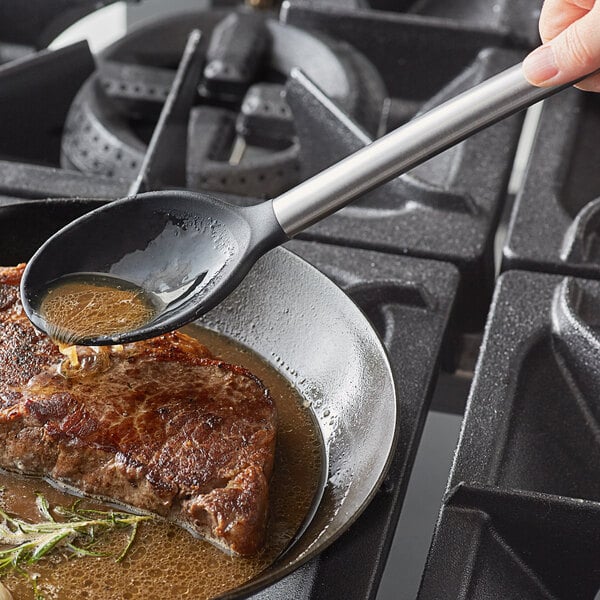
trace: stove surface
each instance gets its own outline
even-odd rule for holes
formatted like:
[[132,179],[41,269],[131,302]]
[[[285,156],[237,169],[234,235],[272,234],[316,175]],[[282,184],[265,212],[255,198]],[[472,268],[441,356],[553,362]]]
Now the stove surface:
[[[600,124],[598,98],[570,90],[544,103],[530,153],[514,162],[522,136],[523,114],[501,122],[382,187],[306,231],[288,247],[318,267],[346,291],[370,319],[388,349],[399,392],[402,418],[398,446],[389,474],[366,512],[330,549],[255,598],[419,600],[506,598],[594,598],[600,584],[597,555],[599,497],[594,465],[598,455],[598,375],[599,185],[595,141]],[[80,42],[49,53],[43,48],[60,29],[96,7],[92,0],[72,0],[78,9],[60,22],[38,1],[38,20],[14,32],[1,25],[23,10],[15,0],[0,0],[0,205],[64,197],[113,198],[153,188],[182,187],[214,193],[240,205],[271,198],[429,108],[521,59],[536,42],[540,0],[289,0],[264,12],[233,1],[151,0],[110,7],[123,34],[97,54]],[[180,58],[192,27],[202,32],[199,50],[184,60]]]

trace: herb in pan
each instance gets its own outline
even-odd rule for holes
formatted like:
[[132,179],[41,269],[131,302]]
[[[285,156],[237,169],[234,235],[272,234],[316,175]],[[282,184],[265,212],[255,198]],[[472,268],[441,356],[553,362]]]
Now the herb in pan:
[[79,499],[70,507],[57,506],[51,509],[47,500],[43,495],[37,494],[36,504],[42,521],[33,523],[9,515],[0,508],[0,575],[16,572],[32,579],[36,599],[41,597],[37,589],[36,580],[28,575],[26,569],[54,552],[59,552],[66,558],[88,556],[109,556],[94,550],[98,541],[110,532],[117,530],[128,530],[129,535],[120,553],[113,556],[118,563],[123,559],[133,543],[139,523],[153,517],[136,515],[124,512],[96,510],[81,508]]

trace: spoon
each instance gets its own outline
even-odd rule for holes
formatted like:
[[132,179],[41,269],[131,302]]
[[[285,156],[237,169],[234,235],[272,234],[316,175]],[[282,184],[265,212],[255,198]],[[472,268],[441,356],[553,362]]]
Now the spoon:
[[476,132],[572,84],[543,89],[534,87],[525,79],[520,63],[418,117],[274,199],[249,207],[235,206],[207,195],[185,191],[162,191],[146,193],[112,202],[75,220],[46,241],[27,264],[21,284],[21,295],[26,314],[37,327],[50,334],[49,325],[40,311],[40,305],[49,287],[65,276],[81,273],[106,276],[141,289],[152,299],[156,312],[149,320],[128,330],[104,335],[82,335],[72,342],[88,345],[119,344],[152,337],[178,328],[198,318],[224,299],[242,280],[256,260],[263,254],[377,186],[412,168]]

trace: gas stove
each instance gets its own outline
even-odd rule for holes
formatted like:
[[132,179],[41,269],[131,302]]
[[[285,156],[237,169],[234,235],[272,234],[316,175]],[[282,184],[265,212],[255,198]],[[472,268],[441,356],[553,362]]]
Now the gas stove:
[[[571,90],[545,102],[525,175],[512,196],[508,184],[522,131],[523,114],[503,121],[398,178],[302,233],[289,247],[331,276],[367,314],[387,346],[399,391],[401,418],[398,448],[384,484],[361,518],[327,551],[261,594],[256,598],[376,598],[404,500],[430,406],[459,413],[471,387],[458,448],[423,575],[419,598],[592,598],[600,583],[595,516],[600,508],[593,468],[597,452],[598,326],[598,182],[594,143],[600,112],[597,98]],[[433,106],[520,60],[536,42],[540,0],[289,0],[278,6],[272,2],[184,1],[139,24],[95,56],[84,41],[51,52],[45,47],[63,28],[99,7],[93,0],[37,0],[24,9],[18,0],[0,0],[0,205],[11,205],[42,198],[117,198],[130,193],[175,187],[210,192],[242,205],[275,196]],[[130,15],[157,10],[149,0],[129,7]],[[412,598],[408,591],[398,590],[397,598]],[[504,221],[511,221],[504,242]]]
[[[128,192],[172,186],[222,193],[240,204],[275,196],[428,108],[514,63],[522,56],[523,21],[514,33],[501,18],[496,27],[482,27],[480,23],[462,23],[462,8],[457,18],[428,16],[434,5],[422,6],[424,15],[317,3],[287,2],[278,14],[215,6],[167,16],[136,28],[97,57],[96,69],[84,44],[62,50],[70,56],[35,54],[4,69],[3,88],[7,90],[0,114],[9,130],[0,153],[12,162],[0,161],[0,172],[10,173],[7,184],[0,183],[0,195],[34,198],[41,195],[118,197]],[[494,284],[492,235],[498,221],[520,129],[519,116],[486,131],[390,183],[302,234],[303,239],[450,261],[461,268],[459,319],[463,329],[478,330],[483,324]],[[201,32],[200,48],[188,66],[188,80],[201,73],[194,84],[173,86],[189,32],[194,28]],[[25,124],[15,111],[32,115]],[[13,161],[37,163],[20,165],[16,173]],[[37,137],[34,151],[28,140]],[[16,82],[28,81],[24,91]]]

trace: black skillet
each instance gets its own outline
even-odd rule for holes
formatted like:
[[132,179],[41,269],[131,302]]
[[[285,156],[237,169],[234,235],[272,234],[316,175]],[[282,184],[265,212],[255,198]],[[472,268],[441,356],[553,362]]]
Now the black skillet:
[[[394,448],[398,414],[394,385],[386,354],[376,334],[364,316],[346,295],[321,273],[304,261],[285,249],[277,248],[259,260],[240,286],[225,300],[201,319],[199,323],[240,342],[255,351],[287,378],[308,402],[319,426],[323,440],[326,470],[321,491],[322,498],[300,536],[275,563],[249,583],[225,594],[224,598],[241,598],[272,584],[323,550],[354,522],[378,489]],[[64,225],[103,203],[95,200],[47,200],[0,207],[0,264],[7,266],[28,260],[42,242]]]

